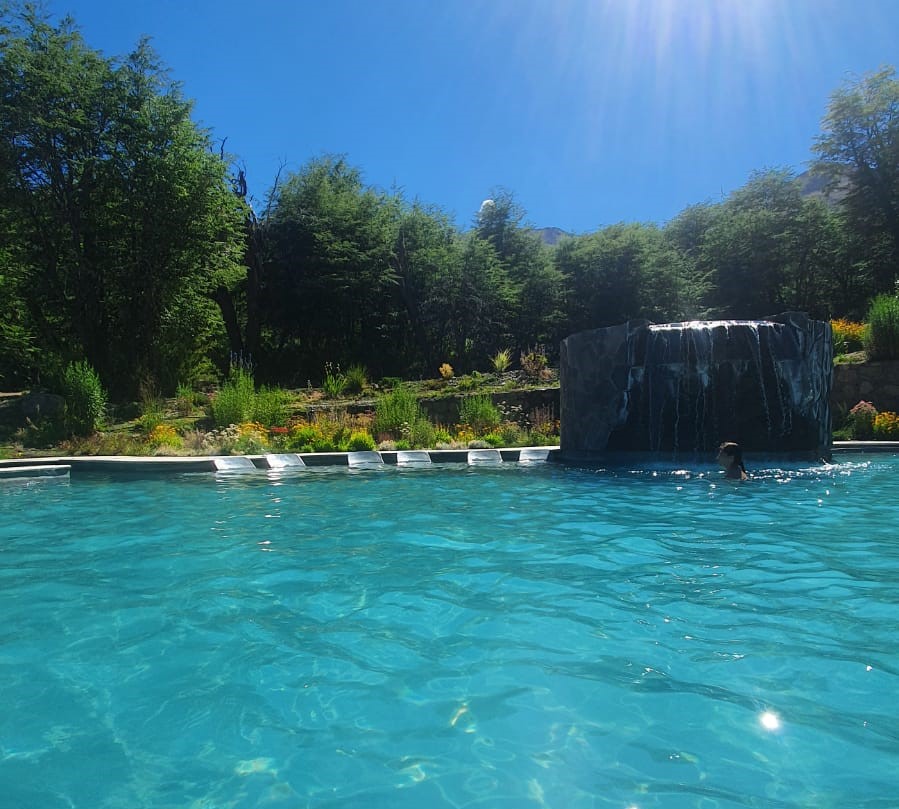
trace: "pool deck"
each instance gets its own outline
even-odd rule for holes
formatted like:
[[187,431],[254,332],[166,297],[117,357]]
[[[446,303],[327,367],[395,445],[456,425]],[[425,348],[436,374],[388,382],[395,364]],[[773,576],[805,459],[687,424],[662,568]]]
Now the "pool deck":
[[[64,456],[0,460],[0,480],[10,478],[53,477],[82,473],[162,474],[228,472],[301,469],[305,467],[351,467],[402,466],[435,463],[455,463],[476,464],[561,461],[559,446],[520,448],[361,452],[300,453],[236,456]],[[832,454],[857,453],[899,453],[899,441],[838,441],[833,443]]]

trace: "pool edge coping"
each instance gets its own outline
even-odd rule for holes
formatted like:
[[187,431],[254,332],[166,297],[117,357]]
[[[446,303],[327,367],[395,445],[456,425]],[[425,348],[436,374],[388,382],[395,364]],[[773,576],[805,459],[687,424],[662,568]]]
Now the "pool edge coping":
[[[278,467],[269,465],[266,454],[192,456],[65,456],[31,457],[0,460],[0,470],[16,469],[25,474],[27,467],[69,467],[72,472],[135,472],[155,474],[193,472],[222,472],[216,462],[222,459],[244,458],[250,461],[254,468],[262,470],[285,470],[322,467],[352,467],[354,459],[362,455],[377,455],[380,460],[371,459],[367,465],[398,466],[398,450],[368,453],[339,452],[317,453],[285,453],[299,456],[303,465]],[[523,451],[546,452],[546,457],[537,461],[560,462],[565,460],[559,445],[513,448],[481,449],[416,450],[427,454],[430,463],[462,463],[471,464],[490,459],[474,457],[471,453],[490,453],[496,462],[519,462]],[[837,441],[832,444],[832,453],[839,454],[851,452],[874,453],[899,452],[899,441]]]
[[[158,474],[192,472],[224,472],[229,470],[219,468],[216,461],[246,458],[257,469],[265,471],[282,471],[331,466],[349,468],[354,466],[354,460],[363,456],[378,455],[380,460],[369,460],[367,465],[398,466],[398,450],[371,453],[338,452],[318,453],[270,453],[274,455],[296,455],[302,460],[302,464],[279,467],[269,465],[266,454],[197,456],[68,456],[33,457],[0,460],[0,469],[17,469],[24,473],[28,468],[41,467],[68,466],[72,472],[134,472]],[[429,463],[461,463],[470,464],[486,460],[470,454],[489,452],[495,462],[520,462],[522,450],[546,452],[546,457],[540,461],[557,461],[560,450],[558,446],[520,447],[519,448],[441,450],[420,450],[428,455]]]

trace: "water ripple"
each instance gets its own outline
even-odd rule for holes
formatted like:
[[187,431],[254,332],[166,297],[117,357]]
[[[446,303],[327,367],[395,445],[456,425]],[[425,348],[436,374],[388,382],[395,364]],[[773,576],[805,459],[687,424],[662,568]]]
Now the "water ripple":
[[89,807],[423,806],[708,807],[887,807],[899,792],[899,655],[899,547],[893,537],[899,462],[880,456],[821,467],[759,468],[745,485],[724,482],[713,470],[583,470],[554,467],[303,472],[286,475],[136,481],[74,480],[67,486],[0,489],[0,689],[9,708],[0,717],[0,780],[14,805]]

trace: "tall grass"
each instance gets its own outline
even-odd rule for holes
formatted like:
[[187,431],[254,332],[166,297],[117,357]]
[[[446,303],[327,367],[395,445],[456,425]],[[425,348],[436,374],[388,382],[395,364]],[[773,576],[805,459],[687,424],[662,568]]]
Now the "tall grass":
[[868,327],[864,337],[865,349],[870,360],[888,360],[899,359],[899,298],[889,295],[879,295],[873,300],[867,316]]
[[390,392],[378,397],[375,407],[375,415],[372,427],[373,433],[377,436],[388,434],[394,438],[401,437],[403,430],[407,431],[418,422],[426,419],[417,398],[409,389],[401,385],[395,388]]
[[284,425],[287,417],[287,402],[288,394],[279,388],[262,387],[257,393],[252,375],[244,369],[238,367],[233,371],[229,380],[223,384],[210,403],[210,416],[215,426],[219,428],[249,422],[257,422],[267,427]]
[[476,435],[481,435],[497,427],[500,423],[501,415],[498,409],[488,395],[467,396],[460,402],[459,415],[459,423],[469,426]]
[[252,375],[242,368],[238,367],[232,373],[228,381],[223,384],[210,403],[210,417],[216,427],[226,427],[232,424],[239,424],[251,420],[256,395],[254,381]]

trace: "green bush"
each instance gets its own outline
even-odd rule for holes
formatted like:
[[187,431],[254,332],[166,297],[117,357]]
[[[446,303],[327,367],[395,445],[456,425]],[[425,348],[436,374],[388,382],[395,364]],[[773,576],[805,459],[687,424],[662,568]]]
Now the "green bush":
[[360,365],[352,365],[347,370],[345,375],[344,392],[351,394],[361,394],[366,387],[368,382],[366,369]]
[[273,388],[263,387],[255,395],[252,407],[252,420],[262,424],[267,427],[278,426],[284,426],[287,420],[287,405],[289,394],[280,388]]
[[141,415],[139,419],[139,424],[142,432],[148,435],[157,427],[163,423],[165,419],[165,409],[163,401],[157,398],[148,398],[141,403]]
[[103,420],[107,403],[107,395],[96,372],[86,361],[69,363],[63,374],[62,385],[62,394],[65,400],[65,422],[67,430],[73,435],[84,436],[95,432]]
[[501,414],[488,395],[466,397],[460,402],[459,423],[469,426],[476,435],[480,435],[496,428],[501,423]]
[[425,449],[435,447],[437,442],[437,431],[433,424],[425,418],[420,418],[408,426],[410,427],[404,431],[403,437],[408,441],[412,448],[419,449],[423,448]]
[[405,425],[406,431],[417,422],[425,419],[422,409],[415,395],[407,387],[400,385],[388,393],[378,397],[375,406],[375,414],[372,426],[372,431],[376,436],[389,435],[395,439],[400,438]]
[[280,388],[261,388],[257,393],[252,374],[243,368],[239,367],[232,371],[230,379],[223,384],[210,403],[209,412],[215,427],[221,428],[229,425],[255,421],[267,427],[285,425],[287,418],[287,406],[288,394]]
[[179,415],[188,416],[192,413],[195,405],[196,395],[191,386],[183,383],[179,383],[176,390],[175,404],[175,408]]
[[226,427],[231,424],[239,424],[251,420],[256,396],[254,383],[252,375],[242,368],[237,368],[232,372],[229,380],[223,384],[210,403],[210,415],[215,427]]
[[376,446],[374,439],[367,432],[361,431],[354,431],[350,436],[347,446],[347,451],[371,451],[375,450]]
[[471,374],[465,375],[460,378],[457,383],[457,388],[462,391],[471,391],[483,386],[489,382],[488,376],[477,371],[472,371]]
[[325,374],[322,385],[323,392],[327,398],[337,398],[342,394],[346,386],[347,380],[346,376],[340,372],[339,366],[335,367],[330,363],[326,363],[325,368]]
[[506,421],[500,427],[498,432],[502,440],[502,446],[511,447],[526,445],[529,443],[529,436],[526,430],[516,423]]
[[886,360],[899,359],[899,298],[888,295],[879,295],[873,300],[867,316],[868,327],[864,336],[865,349],[870,360]]
[[865,440],[870,439],[873,435],[875,418],[878,414],[876,407],[870,402],[864,400],[857,403],[848,413],[848,425],[850,428],[851,438],[857,440]]

